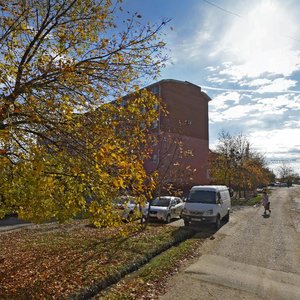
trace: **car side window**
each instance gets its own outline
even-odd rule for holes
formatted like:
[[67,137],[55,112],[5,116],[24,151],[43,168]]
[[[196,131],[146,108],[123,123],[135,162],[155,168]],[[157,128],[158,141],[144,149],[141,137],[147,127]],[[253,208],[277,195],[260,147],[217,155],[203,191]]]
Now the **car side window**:
[[182,202],[180,198],[177,198],[176,200],[177,204],[180,204]]
[[222,191],[221,194],[222,194],[222,198],[225,200],[229,200],[229,195],[227,191]]
[[220,204],[221,203],[223,202],[221,197],[221,193],[219,191],[217,194],[217,200]]

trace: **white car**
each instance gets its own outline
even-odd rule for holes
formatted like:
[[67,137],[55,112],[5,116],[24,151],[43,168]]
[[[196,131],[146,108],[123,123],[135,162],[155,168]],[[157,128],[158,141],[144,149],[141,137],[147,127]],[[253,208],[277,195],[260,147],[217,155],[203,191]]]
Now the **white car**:
[[[138,212],[139,210],[141,213],[141,217],[145,217],[147,213],[147,206],[143,206],[139,204],[137,204],[137,201],[135,197],[129,196],[123,196],[116,200],[117,203],[116,206],[120,211],[120,215],[123,220],[125,220],[129,221],[135,218],[134,214]],[[137,213],[136,216],[138,215]]]
[[168,223],[174,218],[181,217],[181,215],[184,205],[184,203],[181,198],[172,196],[160,196],[151,201],[150,205],[149,214],[149,219],[154,218],[160,220],[162,220]]

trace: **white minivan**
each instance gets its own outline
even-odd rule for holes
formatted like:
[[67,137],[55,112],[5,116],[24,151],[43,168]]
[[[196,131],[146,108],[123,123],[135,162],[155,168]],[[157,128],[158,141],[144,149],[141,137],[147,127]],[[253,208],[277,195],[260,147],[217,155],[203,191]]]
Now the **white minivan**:
[[231,206],[231,201],[228,187],[224,186],[216,185],[201,185],[192,187],[188,196],[185,203],[183,211],[181,216],[184,220],[185,227],[189,225],[191,221],[201,222],[206,223],[214,223],[217,229],[220,227],[221,220],[223,219],[228,222]]

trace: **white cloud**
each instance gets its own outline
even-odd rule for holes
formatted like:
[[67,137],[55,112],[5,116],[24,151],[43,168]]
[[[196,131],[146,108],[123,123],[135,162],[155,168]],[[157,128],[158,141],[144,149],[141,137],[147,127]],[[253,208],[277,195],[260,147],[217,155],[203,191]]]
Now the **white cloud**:
[[[295,71],[299,69],[300,59],[300,51],[285,51],[285,55],[282,56],[282,51],[278,49],[273,50],[269,50],[251,57],[244,63],[230,67],[221,71],[220,74],[230,76],[236,81],[240,80],[246,77],[251,77],[253,78],[258,77],[267,72],[274,74],[280,74],[285,76],[289,76]],[[276,63],[273,62],[276,61]]]
[[300,128],[300,120],[288,120],[290,121],[285,121],[284,123],[284,127],[287,128]]
[[209,118],[211,123],[223,122],[226,121],[239,120],[245,117],[248,117],[252,113],[258,110],[256,105],[237,105],[227,108],[229,109],[223,110],[218,107],[218,110],[216,110],[210,111]]
[[210,107],[213,109],[217,109],[218,110],[223,109],[229,107],[230,104],[238,104],[240,100],[241,97],[239,93],[237,92],[226,92],[216,96],[210,103]]
[[221,64],[225,67],[228,67],[232,65],[233,63],[230,61],[226,61]]
[[285,95],[280,95],[276,97],[259,99],[256,101],[264,107],[261,108],[265,108],[265,110],[271,109],[273,111],[281,108],[285,108],[291,110],[299,110],[300,108],[300,98],[299,96],[295,96],[292,94],[283,94]]
[[215,76],[209,76],[207,79],[208,82],[216,83],[221,84],[219,83],[223,83],[227,81],[227,79],[218,77],[217,76],[213,77]]
[[248,135],[251,142],[252,146],[265,156],[269,163],[269,167],[275,171],[283,162],[287,162],[294,170],[296,172],[300,174],[300,163],[299,154],[293,150],[300,149],[299,140],[294,137],[300,136],[300,127],[296,128],[286,128],[274,130],[258,131],[253,131]]
[[243,123],[246,128],[260,128],[264,126],[264,120],[260,118],[261,119],[257,118],[251,118],[244,120],[244,122]]
[[235,18],[233,22],[220,42],[218,47],[215,51],[215,55],[225,55],[231,59],[234,63],[233,65],[228,65],[220,74],[231,76],[236,79],[241,79],[246,77],[253,78],[258,77],[265,73],[281,74],[284,76],[289,76],[295,71],[299,69],[300,59],[300,52],[295,50],[294,47],[297,42],[286,35],[297,36],[298,32],[298,28],[297,21],[281,2],[273,0],[274,1],[265,1],[251,2],[251,6],[241,14],[242,18]]
[[283,78],[277,78],[268,84],[260,88],[259,87],[259,92],[263,93],[268,92],[280,92],[289,90],[291,87],[295,87],[297,82],[298,81],[294,80]]
[[[246,121],[243,117],[247,117],[248,123],[250,118],[254,118],[259,122],[267,116],[278,115],[283,115],[285,112],[300,109],[300,96],[295,96],[292,94],[279,95],[275,97],[263,98],[254,98],[250,95],[242,95],[236,92],[230,92],[226,93],[222,93],[213,98],[213,99],[210,103],[210,122],[214,123],[232,120],[241,120],[241,124]],[[246,99],[248,102],[240,105],[241,99]]]
[[283,156],[290,159],[295,158],[295,154],[289,154],[289,151],[294,148],[299,147],[299,140],[294,137],[300,136],[300,128],[283,128],[281,129],[260,131],[252,130],[252,132],[249,132],[249,139],[251,140],[251,144],[257,149],[261,152],[269,156],[273,155],[274,156],[281,157]]
[[243,81],[239,83],[241,86],[245,86],[254,87],[266,85],[266,84],[270,84],[272,81],[268,79],[264,78],[260,78],[258,79],[247,81]]
[[247,80],[243,80],[239,82],[239,85],[242,86],[254,87],[258,87],[257,92],[260,93],[265,93],[282,92],[287,91],[291,88],[296,86],[297,82],[296,80],[293,80],[281,77],[282,78],[277,78],[273,80],[272,80],[265,78],[260,78],[252,80],[253,79]]
[[215,71],[219,68],[214,66],[213,66],[209,66],[205,68],[207,70],[213,72],[211,71]]

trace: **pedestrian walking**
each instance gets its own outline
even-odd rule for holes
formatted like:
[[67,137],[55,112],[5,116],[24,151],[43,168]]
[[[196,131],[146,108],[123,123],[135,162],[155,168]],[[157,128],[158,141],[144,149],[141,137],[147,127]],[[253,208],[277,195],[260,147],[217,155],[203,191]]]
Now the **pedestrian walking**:
[[264,210],[264,214],[265,216],[267,211],[269,211],[269,213],[271,213],[270,204],[269,197],[266,191],[265,192],[264,190],[263,195],[262,203],[264,207],[265,212]]

